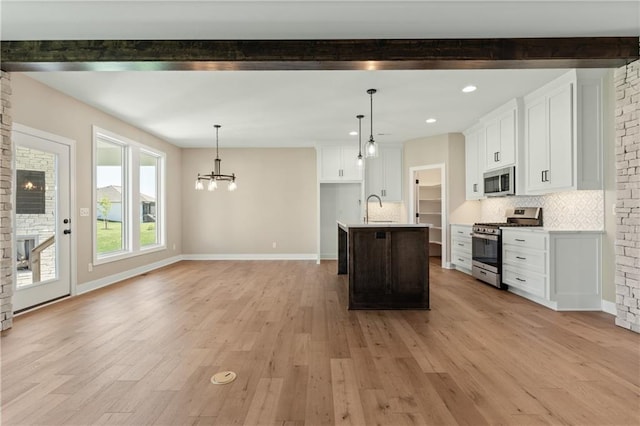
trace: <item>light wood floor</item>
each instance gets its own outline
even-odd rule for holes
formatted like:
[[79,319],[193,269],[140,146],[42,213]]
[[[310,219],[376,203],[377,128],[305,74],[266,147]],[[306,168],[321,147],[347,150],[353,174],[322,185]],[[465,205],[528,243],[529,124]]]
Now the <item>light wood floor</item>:
[[[99,424],[154,424],[402,425],[422,424],[453,425],[513,424],[640,425],[640,336],[613,325],[613,317],[603,313],[558,313],[480,283],[458,272],[443,270],[432,263],[431,311],[346,311],[346,276],[337,276],[335,262],[274,261],[264,262],[183,262],[16,318],[13,329],[2,336],[2,424],[90,425]],[[220,370],[236,370],[239,379],[228,385],[212,385],[209,378]]]

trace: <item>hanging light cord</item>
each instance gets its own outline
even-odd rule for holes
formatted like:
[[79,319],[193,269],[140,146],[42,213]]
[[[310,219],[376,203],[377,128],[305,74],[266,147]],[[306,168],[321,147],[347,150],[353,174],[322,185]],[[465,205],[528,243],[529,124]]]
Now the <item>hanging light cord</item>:
[[370,141],[371,143],[374,139],[373,138],[373,93],[375,93],[375,89],[371,89],[369,90],[370,98]]
[[359,139],[359,153],[358,158],[360,158],[362,157],[361,148],[361,121],[364,116],[363,115],[359,115],[357,116],[359,123],[359,129],[358,133]]

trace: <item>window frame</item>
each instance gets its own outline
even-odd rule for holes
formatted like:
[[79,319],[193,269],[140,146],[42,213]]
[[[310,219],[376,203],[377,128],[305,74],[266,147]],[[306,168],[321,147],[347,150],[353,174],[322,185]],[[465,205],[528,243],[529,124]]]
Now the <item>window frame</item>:
[[[99,265],[160,251],[166,250],[166,225],[165,214],[166,184],[165,177],[166,153],[94,125],[92,129],[92,146],[93,150],[92,167],[92,257],[93,265]],[[97,224],[98,220],[97,195],[97,146],[99,139],[122,146],[124,150],[123,161],[123,178],[122,193],[123,207],[122,211],[123,225],[123,249],[115,252],[100,255],[97,250]],[[140,244],[140,194],[140,152],[154,156],[158,159],[156,174],[157,189],[156,204],[157,217],[156,221],[157,243],[144,246]]]

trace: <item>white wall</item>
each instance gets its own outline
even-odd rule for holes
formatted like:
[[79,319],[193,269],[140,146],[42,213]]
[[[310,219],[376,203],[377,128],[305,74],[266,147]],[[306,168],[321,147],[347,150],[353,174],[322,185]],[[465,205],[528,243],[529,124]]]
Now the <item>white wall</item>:
[[196,174],[211,172],[215,155],[215,149],[182,149],[182,172],[180,189],[183,203],[182,228],[183,251],[187,255],[252,255],[306,254],[315,256],[317,252],[317,198],[316,153],[314,148],[298,148],[246,149],[220,148],[222,174],[236,173],[238,187],[236,191],[228,192],[224,183],[214,192],[194,190]]

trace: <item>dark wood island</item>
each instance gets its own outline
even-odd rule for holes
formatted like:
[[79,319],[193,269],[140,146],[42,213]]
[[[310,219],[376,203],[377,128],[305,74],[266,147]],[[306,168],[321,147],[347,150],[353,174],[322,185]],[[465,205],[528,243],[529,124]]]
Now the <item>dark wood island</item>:
[[338,274],[349,274],[349,309],[429,309],[429,231],[428,224],[345,224],[338,221]]

